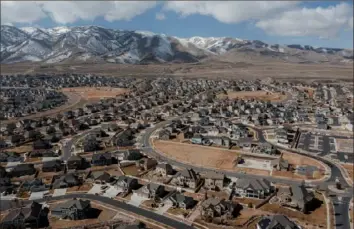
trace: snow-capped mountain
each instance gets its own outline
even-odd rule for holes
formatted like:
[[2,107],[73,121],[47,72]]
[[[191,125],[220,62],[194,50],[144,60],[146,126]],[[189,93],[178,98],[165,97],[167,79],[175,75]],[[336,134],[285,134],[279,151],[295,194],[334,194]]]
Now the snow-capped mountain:
[[212,37],[208,38],[197,37],[187,38],[181,38],[152,33],[147,31],[128,31],[108,29],[96,26],[66,27],[59,27],[47,29],[30,27],[20,28],[2,25],[1,28],[1,39],[0,43],[1,51],[1,63],[11,63],[29,61],[52,63],[67,61],[91,61],[98,62],[100,61],[118,63],[128,63],[132,64],[145,63],[186,62],[197,62],[203,59],[217,58],[232,53],[246,53],[250,55],[266,56],[286,60],[294,56],[297,61],[323,62],[335,62],[352,61],[353,57],[353,51],[351,50],[324,48],[314,48],[310,46],[292,45],[285,46],[277,45],[270,45],[258,40],[253,41],[227,37],[216,38]]

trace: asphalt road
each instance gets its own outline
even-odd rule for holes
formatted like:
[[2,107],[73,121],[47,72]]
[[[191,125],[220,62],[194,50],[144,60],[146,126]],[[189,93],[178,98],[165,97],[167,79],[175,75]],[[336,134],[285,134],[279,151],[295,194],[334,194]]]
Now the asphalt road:
[[[191,229],[195,228],[184,223],[167,217],[135,206],[110,198],[97,195],[87,194],[66,194],[66,195],[54,197],[48,197],[44,199],[36,200],[38,202],[42,202],[46,201],[46,202],[54,200],[60,200],[76,198],[88,199],[92,201],[96,201],[106,205],[110,205],[116,208],[131,212],[138,215],[145,217],[160,223],[164,224],[173,228],[182,229]],[[1,200],[1,211],[11,208],[10,201]],[[30,201],[24,201],[25,204]]]
[[331,198],[331,199],[333,203],[335,215],[335,227],[338,229],[350,229],[349,212],[349,207],[350,197],[343,197],[341,200],[337,197],[336,197]]

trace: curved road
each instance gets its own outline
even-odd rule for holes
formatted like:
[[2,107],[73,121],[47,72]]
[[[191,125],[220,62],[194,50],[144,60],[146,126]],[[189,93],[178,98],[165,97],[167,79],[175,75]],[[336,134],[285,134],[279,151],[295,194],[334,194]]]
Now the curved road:
[[[131,212],[138,215],[151,219],[155,221],[174,228],[181,229],[194,229],[194,227],[173,219],[141,208],[110,198],[97,195],[89,194],[66,194],[66,195],[54,197],[47,197],[43,199],[37,200],[35,201],[41,202],[45,201],[60,200],[77,198],[88,199],[92,201],[96,201],[108,205],[110,205],[116,208]],[[1,200],[1,211],[6,210],[11,208],[10,201]],[[31,201],[24,201],[25,204]]]

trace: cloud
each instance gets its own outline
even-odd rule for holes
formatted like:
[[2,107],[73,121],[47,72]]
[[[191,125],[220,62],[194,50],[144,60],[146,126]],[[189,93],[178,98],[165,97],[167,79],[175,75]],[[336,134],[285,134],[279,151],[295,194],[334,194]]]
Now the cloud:
[[22,23],[28,23],[34,22],[46,17],[46,15],[42,10],[40,6],[37,3],[24,1],[25,2],[7,1],[1,1],[1,24],[5,24]]
[[165,14],[160,12],[161,13],[156,13],[155,18],[158,20],[165,20],[166,19]]
[[221,22],[226,23],[237,23],[249,20],[260,19],[264,18],[269,16],[283,11],[292,8],[300,2],[294,1],[168,1],[164,6],[164,10],[169,11],[173,11],[184,16],[188,16],[194,14],[199,14],[213,17]]
[[341,30],[349,27],[353,28],[352,20],[353,16],[352,10],[352,6],[346,3],[340,3],[335,6],[331,6],[327,8],[318,7],[316,8],[299,8],[284,12],[283,13],[270,18],[261,20],[256,23],[256,26],[264,30],[269,34],[283,36],[317,36],[321,38],[329,38],[336,37]]
[[15,1],[11,2],[5,1],[1,1],[1,23],[32,23],[46,17],[51,17],[57,24],[64,24],[73,23],[79,20],[89,20],[91,21],[98,17],[104,17],[104,19],[108,21],[123,20],[129,20],[138,15],[143,13],[156,5],[156,1],[137,2],[139,1],[103,1],[105,2],[97,1],[43,1],[27,2]]

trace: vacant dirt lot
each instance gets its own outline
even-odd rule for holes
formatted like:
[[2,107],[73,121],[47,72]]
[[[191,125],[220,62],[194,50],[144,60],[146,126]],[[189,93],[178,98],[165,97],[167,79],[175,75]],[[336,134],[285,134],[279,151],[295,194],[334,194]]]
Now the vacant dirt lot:
[[283,152],[283,158],[288,161],[291,165],[295,165],[293,167],[299,166],[308,165],[315,166],[321,170],[324,171],[325,169],[324,165],[320,162],[308,157],[293,153],[285,152]]
[[89,101],[96,100],[98,100],[102,98],[108,98],[115,97],[128,91],[127,89],[122,88],[102,87],[74,87],[72,88],[63,88],[62,91],[66,93],[76,93],[80,95],[83,98]]
[[223,94],[221,94],[217,97],[221,98],[238,99],[253,99],[265,101],[271,101],[276,102],[284,100],[287,96],[280,93],[261,91],[229,91],[228,90],[227,95]]

